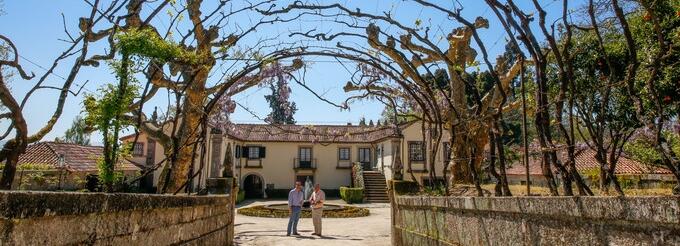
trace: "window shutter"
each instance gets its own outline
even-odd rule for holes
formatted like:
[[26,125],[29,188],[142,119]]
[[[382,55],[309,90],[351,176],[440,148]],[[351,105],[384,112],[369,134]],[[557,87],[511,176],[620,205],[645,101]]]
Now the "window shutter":
[[259,157],[261,158],[265,158],[266,154],[265,153],[266,148],[264,147],[258,147],[260,148],[259,151]]
[[242,146],[241,151],[242,149],[242,157],[244,158],[248,158],[249,156],[248,149],[250,148],[247,146]]
[[240,145],[236,145],[235,148],[235,158],[241,158],[241,147]]

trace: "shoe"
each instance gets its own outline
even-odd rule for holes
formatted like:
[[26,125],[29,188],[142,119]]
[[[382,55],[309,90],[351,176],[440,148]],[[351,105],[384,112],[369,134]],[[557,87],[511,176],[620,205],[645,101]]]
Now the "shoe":
[[310,235],[317,235],[319,234],[313,233]]
[[292,235],[300,236],[299,235],[301,234],[297,233],[293,233]]

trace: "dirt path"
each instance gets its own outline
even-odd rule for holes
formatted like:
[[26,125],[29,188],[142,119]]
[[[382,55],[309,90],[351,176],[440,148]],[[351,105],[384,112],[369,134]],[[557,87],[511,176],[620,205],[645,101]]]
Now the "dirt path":
[[[340,245],[344,246],[359,245],[390,245],[390,209],[388,204],[363,204],[362,207],[369,208],[371,214],[367,217],[339,219],[323,218],[323,237],[312,236],[313,228],[311,218],[301,218],[298,227],[301,236],[285,236],[288,218],[265,218],[245,216],[236,214],[235,219],[235,245],[286,245],[297,246],[312,245],[316,246],[323,245]],[[285,202],[284,201],[252,202],[246,206]],[[335,200],[327,203],[341,204],[344,202]]]

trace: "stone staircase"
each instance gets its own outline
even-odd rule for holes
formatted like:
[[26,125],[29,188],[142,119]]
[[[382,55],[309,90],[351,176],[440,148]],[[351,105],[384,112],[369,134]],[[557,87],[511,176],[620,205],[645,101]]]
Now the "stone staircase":
[[364,193],[366,202],[377,203],[389,203],[389,198],[388,198],[386,181],[385,176],[381,173],[377,171],[363,171],[364,187]]

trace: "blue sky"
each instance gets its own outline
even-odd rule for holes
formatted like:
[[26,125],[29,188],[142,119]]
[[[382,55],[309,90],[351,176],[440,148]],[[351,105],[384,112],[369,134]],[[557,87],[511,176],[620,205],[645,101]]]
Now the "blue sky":
[[[77,32],[77,19],[90,13],[84,1],[66,0],[4,0],[4,15],[0,16],[0,33],[12,39],[17,46],[22,57],[21,62],[25,69],[40,75],[69,44],[59,40],[67,38],[62,21],[62,13],[66,21],[66,27],[73,32]],[[357,102],[351,105],[351,110],[343,111],[322,102],[299,86],[293,85],[292,100],[299,106],[295,118],[300,124],[344,124],[348,122],[357,122],[362,116],[375,120],[379,118],[383,108],[381,104],[371,101]],[[393,1],[337,0],[341,3],[352,8],[361,8],[363,12],[390,11],[395,18],[406,24],[414,25],[416,18],[438,29],[433,31],[435,37],[442,37],[443,31],[458,27],[456,23],[446,20],[442,13],[418,6],[410,2],[397,0]],[[342,90],[342,86],[348,81],[350,74],[330,58],[308,58],[313,62],[309,64],[305,79],[309,86],[332,101],[341,102],[348,96]],[[475,16],[483,15],[490,20],[490,28],[480,33],[490,52],[491,60],[502,51],[505,41],[505,33],[500,27],[492,11],[481,1],[461,0],[465,7],[463,15],[471,19]],[[53,90],[42,90],[30,100],[24,112],[28,122],[30,131],[34,132],[46,122],[53,111],[56,103],[57,93]],[[286,36],[289,31],[314,28],[337,31],[342,28],[327,21],[320,21],[311,17],[305,17],[295,23],[266,27],[249,36],[251,42],[256,42],[260,38],[278,35]],[[89,80],[82,91],[93,92],[104,83],[114,81],[110,71],[105,65],[98,68],[85,68],[79,73],[75,83],[80,86]],[[43,140],[52,140],[62,134],[70,125],[74,117],[82,113],[82,92],[78,97],[69,96],[63,115],[53,130]],[[270,110],[263,96],[269,92],[265,89],[254,88],[235,96],[236,100],[263,118]],[[67,60],[57,68],[55,74],[47,79],[49,85],[60,85],[68,73],[72,60]],[[38,78],[26,82],[16,77],[11,85],[12,91],[21,98]],[[239,108],[233,116],[233,121],[253,123],[259,121],[249,113]],[[546,0],[550,19],[561,14],[561,1]],[[162,93],[148,104],[163,108],[168,96]],[[519,0],[520,4],[532,10],[530,0]],[[240,17],[233,25],[247,23],[246,17]],[[450,8],[453,1],[437,1]],[[93,138],[94,145],[99,143],[101,137],[96,134]],[[164,26],[166,22],[162,18],[154,24]],[[100,45],[92,48],[100,51],[105,47]],[[204,1],[209,5],[214,1]],[[280,2],[279,6],[286,4]]]

